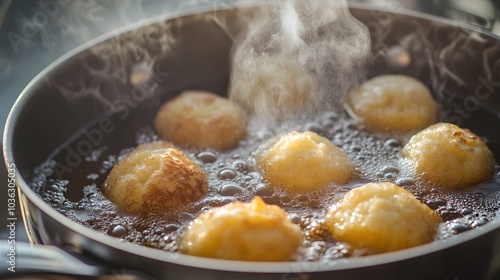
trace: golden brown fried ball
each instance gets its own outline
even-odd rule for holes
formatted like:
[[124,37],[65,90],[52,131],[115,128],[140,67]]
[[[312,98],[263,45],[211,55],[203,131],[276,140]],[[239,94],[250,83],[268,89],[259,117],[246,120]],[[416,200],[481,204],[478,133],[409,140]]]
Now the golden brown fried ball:
[[260,197],[256,197],[251,203],[234,202],[218,208],[214,208],[198,216],[190,225],[182,237],[180,245],[181,252],[192,255],[212,258],[249,261],[285,261],[292,260],[298,248],[301,244],[303,237],[300,227],[289,220],[284,210],[277,206],[265,204]]
[[421,130],[435,122],[436,118],[436,105],[428,88],[419,81],[411,77],[400,75],[384,75],[375,77],[367,81],[358,87],[351,90],[347,98],[347,102],[354,114],[361,118],[367,126],[373,129],[381,131],[387,130],[406,131]]
[[246,126],[244,114],[238,106],[227,99],[212,93],[203,91],[185,91],[171,101],[163,105],[159,110],[155,119],[155,129],[162,138],[173,142],[177,144],[187,145],[197,147],[205,147],[220,150],[224,150],[234,147],[244,136],[246,132]]
[[316,190],[331,184],[342,184],[347,182],[352,176],[354,167],[346,153],[326,138],[320,136],[313,132],[308,131],[303,133],[296,132],[292,132],[283,136],[268,149],[265,150],[256,158],[258,167],[263,171],[265,179],[269,182],[271,187],[283,189],[287,191],[296,193],[305,192]]
[[402,150],[402,156],[410,161],[410,165],[415,168],[415,176],[420,177],[426,181],[445,188],[460,189],[487,180],[493,176],[495,161],[492,153],[482,139],[467,129],[462,129],[453,124],[445,123],[439,123],[429,127],[413,136]]
[[358,249],[366,249],[371,253],[380,253],[393,251],[421,245],[432,241],[436,233],[438,224],[440,220],[439,216],[426,205],[417,200],[411,193],[391,183],[371,183],[350,191],[336,204],[328,210],[325,221],[334,238],[340,241],[345,242]]
[[134,214],[143,214],[167,212],[172,210],[179,209],[186,205],[203,197],[208,191],[208,184],[207,177],[203,170],[186,156],[183,152],[178,150],[171,144],[167,142],[155,142],[140,145],[124,159],[115,165],[105,181],[105,195],[122,211]]

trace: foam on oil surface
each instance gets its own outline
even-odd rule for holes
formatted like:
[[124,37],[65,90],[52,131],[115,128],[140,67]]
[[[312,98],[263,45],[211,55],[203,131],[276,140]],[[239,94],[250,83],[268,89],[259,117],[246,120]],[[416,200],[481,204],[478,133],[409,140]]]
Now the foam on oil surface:
[[[57,178],[53,171],[57,163],[57,155],[38,167],[30,185],[49,204],[72,220],[89,227],[126,241],[171,252],[177,252],[177,241],[190,221],[205,210],[235,201],[249,201],[258,194],[267,202],[279,205],[285,209],[292,221],[300,225],[307,236],[299,260],[325,261],[365,254],[362,250],[352,250],[349,246],[331,239],[323,226],[323,218],[326,208],[337,201],[348,191],[367,182],[393,182],[409,190],[420,200],[439,213],[443,219],[437,239],[438,240],[478,227],[497,217],[500,197],[500,171],[498,167],[494,178],[474,188],[460,192],[448,193],[416,183],[406,172],[399,155],[402,147],[410,135],[393,135],[369,132],[360,124],[346,116],[326,111],[307,121],[301,119],[296,123],[272,130],[251,131],[246,139],[242,141],[237,149],[225,152],[218,152],[210,150],[184,149],[188,156],[203,167],[209,178],[209,196],[187,207],[182,211],[144,217],[133,216],[122,213],[101,192],[100,187],[113,165],[129,153],[136,145],[159,139],[147,123],[135,131],[133,139],[130,143],[105,143],[84,159],[81,181],[72,175],[67,178]],[[269,189],[256,168],[253,157],[260,146],[272,138],[290,130],[304,131],[309,130],[328,138],[347,153],[354,162],[358,179],[348,184],[310,193],[293,196]]]

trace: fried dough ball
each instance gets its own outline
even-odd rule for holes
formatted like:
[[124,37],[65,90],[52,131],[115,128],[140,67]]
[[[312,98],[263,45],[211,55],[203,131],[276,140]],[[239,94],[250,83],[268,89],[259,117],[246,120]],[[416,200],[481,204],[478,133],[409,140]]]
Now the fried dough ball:
[[171,101],[163,105],[159,110],[155,119],[155,129],[162,138],[173,142],[176,144],[182,144],[197,147],[205,147],[220,150],[224,150],[234,147],[244,136],[246,132],[246,126],[244,114],[241,108],[227,99],[212,93],[203,91],[185,91]]
[[208,182],[207,177],[203,170],[186,156],[182,151],[176,149],[170,142],[155,142],[140,145],[124,159],[115,165],[106,179],[104,187],[106,196],[122,211],[133,214],[144,214],[165,212],[181,208],[189,203],[199,199],[208,193]]
[[328,210],[325,222],[334,238],[340,241],[345,242],[358,249],[365,249],[372,253],[380,253],[393,251],[421,245],[432,241],[436,233],[440,217],[427,206],[419,201],[409,192],[391,183],[371,183],[350,191],[336,204]]
[[298,248],[302,244],[303,235],[299,226],[291,222],[283,209],[275,205],[266,205],[260,197],[256,197],[251,203],[236,202],[230,203],[222,207],[212,209],[199,215],[190,225],[182,237],[180,245],[181,252],[191,255],[221,259],[251,261],[287,261],[292,260]]
[[285,55],[263,55],[259,56],[246,57],[241,61],[234,61],[231,75],[230,98],[231,99],[250,111],[260,115],[265,115],[271,113],[275,113],[278,115],[288,115],[306,111],[316,107],[321,100],[318,96],[318,86],[315,80],[296,59]]
[[361,118],[367,126],[375,130],[383,131],[385,130],[408,131],[421,130],[435,122],[436,118],[436,105],[428,88],[419,81],[411,77],[400,75],[383,75],[368,80],[358,87],[351,90],[347,98],[347,102],[354,114]]
[[270,184],[271,188],[279,188],[292,193],[298,193],[312,191],[326,186],[329,184],[342,184],[347,182],[351,178],[354,167],[346,153],[326,138],[320,136],[313,132],[308,131],[303,133],[296,132],[292,132],[283,136],[268,149],[267,149],[256,158],[257,164],[264,174],[265,178]]
[[413,136],[406,145],[402,148],[402,156],[410,161],[410,165],[415,168],[415,175],[423,179],[428,182],[436,184],[440,187],[452,189],[460,189],[487,180],[493,176],[495,161],[492,153],[482,139],[467,129],[462,129],[454,124],[444,123],[439,123],[429,127]]

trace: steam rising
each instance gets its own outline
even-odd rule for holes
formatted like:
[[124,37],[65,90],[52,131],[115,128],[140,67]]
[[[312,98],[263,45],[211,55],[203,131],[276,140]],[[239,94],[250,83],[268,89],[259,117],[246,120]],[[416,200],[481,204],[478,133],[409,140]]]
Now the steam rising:
[[[127,89],[129,82],[133,86],[139,86],[145,81],[155,76],[160,79],[165,76],[156,69],[155,64],[166,56],[170,51],[175,40],[171,34],[172,22],[165,21],[154,25],[149,25],[137,30],[132,31],[110,39],[103,44],[99,44],[90,48],[89,55],[81,58],[82,71],[78,73],[70,80],[63,78],[56,78],[48,81],[70,100],[74,100],[86,96],[91,96],[101,101],[103,106],[112,108],[113,102],[117,102],[123,93],[130,93],[131,89]],[[155,83],[151,86],[140,88],[149,95],[159,86]]]
[[[365,67],[361,67],[370,52],[370,40],[367,28],[350,15],[345,0],[284,0],[280,1],[220,0],[157,1],[153,0],[86,0],[82,1],[46,1],[54,4],[49,12],[38,6],[35,14],[45,14],[47,21],[30,14],[19,19],[13,32],[23,38],[18,55],[14,55],[13,48],[0,49],[0,78],[22,74],[34,61],[29,54],[40,48],[46,57],[36,59],[47,64],[58,55],[101,34],[140,20],[163,14],[173,17],[196,11],[254,6],[252,2],[268,3],[258,6],[250,21],[243,22],[247,15],[246,9],[239,9],[236,16],[216,12],[196,15],[196,20],[202,19],[217,24],[234,42],[230,97],[251,111],[265,118],[286,119],[302,114],[309,115],[324,109],[340,108],[348,88],[363,77]],[[370,28],[373,42],[373,60],[388,62],[395,55],[400,54],[407,62],[391,65],[369,69],[371,75],[394,71],[418,77],[431,87],[437,101],[450,107],[455,103],[454,96],[461,92],[471,92],[479,85],[490,89],[500,81],[498,74],[500,65],[498,44],[470,30],[457,28],[438,22],[426,22],[410,17],[370,11],[360,18]],[[87,97],[99,100],[104,108],[112,108],[125,92],[130,93],[130,85],[135,86],[151,75],[166,76],[157,65],[181,46],[176,45],[176,34],[172,34],[173,23],[165,21],[118,36],[90,49],[92,55],[81,58],[82,71],[71,77],[53,78],[48,82],[70,100],[76,101]],[[16,57],[18,63],[9,63],[8,57]],[[175,24],[182,25],[184,20],[176,19]],[[241,24],[246,29],[239,35]],[[482,84],[483,79],[490,82],[486,86]],[[146,88],[151,93],[157,88]],[[472,70],[478,75],[469,75]]]
[[[460,118],[467,116],[471,112],[462,112],[460,108],[462,102],[455,98],[469,94],[476,94],[477,89],[484,86],[489,88],[486,96],[493,92],[492,85],[496,85],[500,78],[496,70],[500,68],[500,61],[494,58],[500,56],[500,50],[498,42],[471,30],[436,21],[432,22],[421,21],[396,14],[385,16],[375,14],[376,22],[370,22],[373,44],[374,61],[384,61],[389,63],[388,67],[382,67],[383,63],[378,63],[379,68],[370,70],[375,75],[393,71],[401,72],[418,78],[429,86],[433,94],[445,113],[444,121],[461,123]],[[410,61],[394,66],[395,55],[407,56]],[[398,38],[398,45],[388,46],[390,39],[394,37]],[[483,104],[488,106],[487,101]]]
[[245,33],[236,39],[233,49],[233,60],[231,77],[230,98],[257,115],[267,119],[278,120],[290,119],[298,113],[308,115],[324,109],[338,109],[344,102],[344,96],[348,89],[362,77],[362,67],[370,51],[370,38],[368,29],[350,14],[345,0],[328,1],[320,0],[305,1],[287,0],[285,1],[275,1],[268,5],[260,7],[253,21],[249,24]]

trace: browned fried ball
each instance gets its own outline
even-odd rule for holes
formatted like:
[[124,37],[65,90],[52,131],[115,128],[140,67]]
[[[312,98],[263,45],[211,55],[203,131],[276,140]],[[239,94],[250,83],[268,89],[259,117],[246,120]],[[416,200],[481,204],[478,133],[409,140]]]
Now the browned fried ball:
[[429,127],[413,136],[410,140],[404,147],[402,151],[402,156],[409,161],[414,170],[415,176],[440,187],[452,189],[458,189],[471,186],[489,179],[493,176],[495,161],[492,153],[482,139],[467,129],[463,129],[453,124],[447,123],[439,123]]
[[211,148],[219,150],[225,150],[236,146],[246,133],[246,123],[244,114],[240,107],[227,99],[212,93],[203,91],[185,91],[177,97],[163,105],[158,112],[155,119],[155,128],[159,135],[164,139],[178,144],[199,147]]
[[265,204],[260,197],[256,197],[251,203],[234,202],[218,208],[214,208],[203,213],[192,222],[182,237],[180,244],[181,252],[192,255],[212,258],[249,261],[287,261],[292,260],[302,242],[303,235],[299,226],[291,222],[284,210],[277,206]]
[[364,249],[371,253],[383,253],[418,246],[432,241],[437,231],[437,227],[440,221],[440,217],[426,205],[417,200],[411,193],[391,183],[371,183],[350,191],[341,200],[328,210],[325,220],[327,226],[335,239],[347,243],[356,249]]
[[205,172],[182,152],[174,147],[170,142],[154,142],[140,145],[124,159],[115,165],[106,179],[104,185],[105,195],[122,211],[134,214],[160,213],[183,208],[184,206],[201,198],[208,193],[208,181]]

